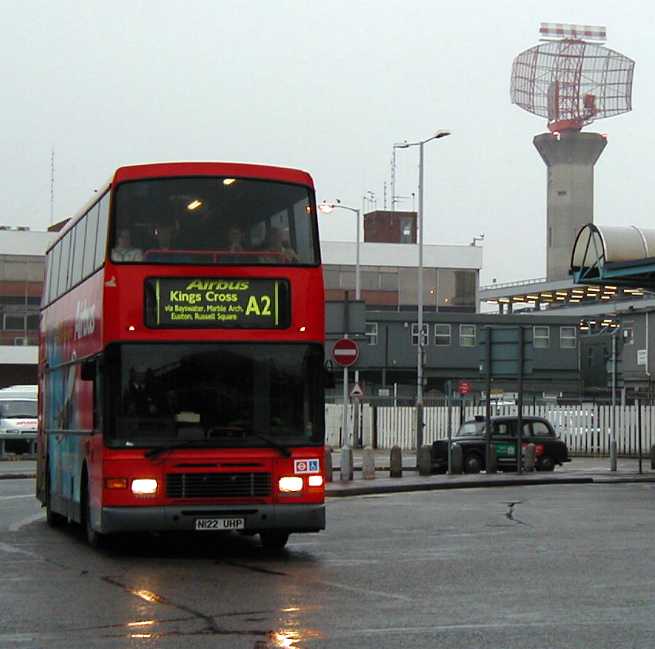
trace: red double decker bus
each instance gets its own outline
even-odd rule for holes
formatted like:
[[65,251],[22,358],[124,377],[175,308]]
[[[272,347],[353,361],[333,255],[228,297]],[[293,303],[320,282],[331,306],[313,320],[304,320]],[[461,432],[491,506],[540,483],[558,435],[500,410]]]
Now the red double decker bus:
[[69,224],[48,251],[41,323],[37,493],[51,525],[73,520],[84,525],[90,544],[97,544],[110,534],[133,531],[236,530],[248,534],[259,533],[264,547],[283,548],[290,533],[319,531],[325,527],[323,463],[324,443],[323,353],[324,333],[324,295],[313,184],[309,174],[293,169],[245,164],[184,162],[123,166]]

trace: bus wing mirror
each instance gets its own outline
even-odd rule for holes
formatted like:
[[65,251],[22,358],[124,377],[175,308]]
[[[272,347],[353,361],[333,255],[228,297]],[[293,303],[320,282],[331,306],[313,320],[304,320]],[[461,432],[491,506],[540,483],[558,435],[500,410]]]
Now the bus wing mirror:
[[91,381],[95,380],[96,372],[96,359],[87,359],[82,362],[81,369],[81,379],[84,381]]

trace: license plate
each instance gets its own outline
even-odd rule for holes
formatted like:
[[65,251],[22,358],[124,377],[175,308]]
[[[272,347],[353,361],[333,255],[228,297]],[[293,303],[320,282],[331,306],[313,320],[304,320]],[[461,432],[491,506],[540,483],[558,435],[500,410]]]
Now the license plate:
[[195,520],[195,531],[217,531],[240,530],[245,529],[245,518],[204,518]]

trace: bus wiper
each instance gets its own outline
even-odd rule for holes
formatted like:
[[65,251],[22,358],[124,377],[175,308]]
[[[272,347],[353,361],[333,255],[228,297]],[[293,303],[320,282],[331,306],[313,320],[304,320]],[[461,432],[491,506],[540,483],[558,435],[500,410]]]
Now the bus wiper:
[[205,446],[200,444],[196,443],[203,440],[185,440],[187,441],[177,442],[173,444],[155,447],[148,450],[144,453],[144,457],[151,459],[156,457],[164,453],[177,449],[189,447],[200,446]]
[[288,458],[292,456],[291,451],[285,446],[277,442],[266,435],[262,433],[255,431],[250,431],[252,435],[266,442],[272,447],[280,451],[282,455]]

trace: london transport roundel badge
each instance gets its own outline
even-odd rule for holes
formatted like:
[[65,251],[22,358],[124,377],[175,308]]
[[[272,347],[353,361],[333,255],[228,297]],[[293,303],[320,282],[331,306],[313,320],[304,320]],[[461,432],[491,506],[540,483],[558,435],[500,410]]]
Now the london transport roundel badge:
[[320,472],[320,464],[318,459],[309,459],[305,460],[294,460],[294,473],[299,474],[316,473]]

